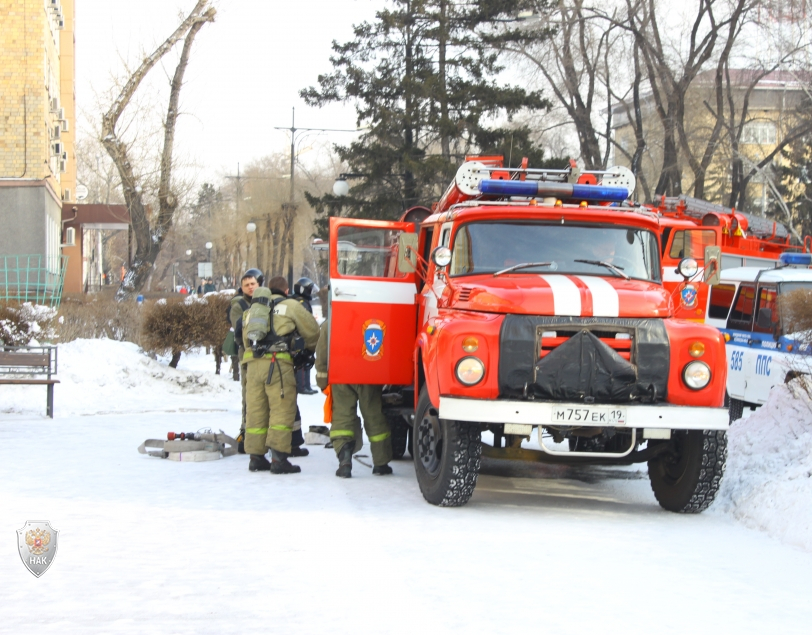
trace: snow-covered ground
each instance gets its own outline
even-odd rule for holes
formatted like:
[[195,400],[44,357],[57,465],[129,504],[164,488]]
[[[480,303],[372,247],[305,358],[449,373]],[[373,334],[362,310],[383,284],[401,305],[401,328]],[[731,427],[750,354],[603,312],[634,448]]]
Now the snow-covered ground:
[[[145,439],[209,427],[235,434],[239,424],[239,384],[215,373],[212,357],[184,354],[176,371],[142,354],[134,345],[98,340],[60,345],[55,420],[45,418],[45,388],[0,386],[0,633],[470,633],[499,633],[530,629],[552,633],[809,633],[812,622],[812,528],[812,415],[808,405],[780,389],[766,406],[731,428],[728,468],[720,498],[706,514],[685,517],[660,510],[651,494],[644,468],[585,468],[486,462],[472,501],[461,509],[436,508],[422,501],[410,460],[393,462],[393,477],[373,478],[370,469],[356,463],[351,481],[336,479],[333,450],[313,446],[298,475],[280,476],[248,472],[245,455],[206,463],[176,463],[137,454],[136,447]],[[14,533],[28,520],[48,520],[59,532],[59,550],[52,568],[37,580],[21,565]],[[322,396],[299,397],[305,425],[321,422]]]

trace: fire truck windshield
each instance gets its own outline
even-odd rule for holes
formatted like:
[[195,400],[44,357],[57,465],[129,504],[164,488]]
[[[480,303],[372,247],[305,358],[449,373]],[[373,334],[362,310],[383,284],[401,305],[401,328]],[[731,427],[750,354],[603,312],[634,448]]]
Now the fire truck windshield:
[[[457,231],[455,235],[449,272],[451,276],[504,273],[506,269],[520,265],[509,275],[536,274],[540,273],[579,274],[618,277],[617,269],[628,277],[659,282],[662,278],[655,233],[644,229],[601,225],[566,225],[525,221],[483,221],[464,224]],[[613,265],[608,267],[601,263]]]

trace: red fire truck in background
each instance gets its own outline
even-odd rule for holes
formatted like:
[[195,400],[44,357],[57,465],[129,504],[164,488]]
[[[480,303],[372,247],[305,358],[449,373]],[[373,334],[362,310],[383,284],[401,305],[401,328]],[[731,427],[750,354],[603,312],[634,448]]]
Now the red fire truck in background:
[[[400,223],[331,217],[330,233],[329,382],[386,384],[385,399],[392,420],[410,429],[410,447],[421,492],[429,503],[448,506],[464,505],[473,493],[482,456],[553,463],[648,464],[653,493],[663,508],[680,512],[701,512],[714,500],[724,470],[728,419],[723,403],[727,368],[724,341],[716,328],[676,318],[671,294],[662,284],[661,237],[665,228],[663,214],[629,203],[630,177],[621,168],[583,174],[573,167],[567,170],[507,169],[496,156],[467,160],[434,210],[412,210]],[[684,283],[697,274],[696,261],[686,257],[677,264]],[[537,449],[526,442],[536,432]]]
[[[742,267],[772,268],[776,266],[782,253],[803,248],[790,245],[790,233],[784,225],[770,220],[686,196],[659,198],[658,205],[649,207],[660,214],[663,274],[663,282],[674,298],[675,317],[701,322],[705,322],[709,285],[718,282],[720,270]],[[679,263],[684,257],[697,260],[697,272],[688,282],[676,271]],[[803,249],[809,250],[811,239],[807,237]]]

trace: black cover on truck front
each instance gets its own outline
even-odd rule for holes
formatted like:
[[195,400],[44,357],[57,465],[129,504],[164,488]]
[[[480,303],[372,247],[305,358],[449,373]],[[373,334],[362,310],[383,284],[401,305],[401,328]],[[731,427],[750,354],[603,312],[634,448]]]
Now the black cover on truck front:
[[[521,398],[525,395],[547,400],[583,401],[587,398],[596,403],[651,402],[653,398],[664,400],[666,396],[669,367],[669,342],[663,320],[653,319],[555,317],[509,315],[504,319],[500,336],[499,389],[502,397]],[[626,333],[631,339],[631,362],[624,359],[605,343],[607,336],[614,337],[613,333]],[[544,356],[540,358],[540,333],[551,331],[570,338]]]

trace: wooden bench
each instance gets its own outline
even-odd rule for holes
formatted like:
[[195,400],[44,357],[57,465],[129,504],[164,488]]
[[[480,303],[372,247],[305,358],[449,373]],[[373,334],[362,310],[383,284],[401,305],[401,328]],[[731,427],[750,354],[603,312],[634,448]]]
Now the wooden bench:
[[[0,350],[0,385],[47,385],[47,414],[51,419],[54,415],[54,385],[61,382],[51,377],[57,373],[57,346],[25,346],[23,347],[5,347]],[[45,378],[30,377],[31,375],[47,376]]]

